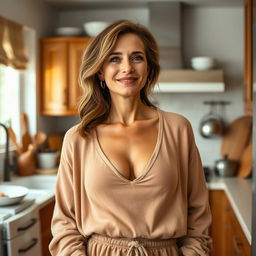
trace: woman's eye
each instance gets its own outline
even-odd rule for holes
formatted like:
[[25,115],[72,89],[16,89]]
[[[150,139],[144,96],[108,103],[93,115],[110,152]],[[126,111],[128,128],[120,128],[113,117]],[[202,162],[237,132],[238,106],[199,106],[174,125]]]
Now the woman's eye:
[[135,61],[142,61],[144,59],[143,56],[139,55],[136,55],[132,57],[132,60]]
[[111,57],[110,60],[110,62],[119,62],[120,60],[120,58],[118,57]]

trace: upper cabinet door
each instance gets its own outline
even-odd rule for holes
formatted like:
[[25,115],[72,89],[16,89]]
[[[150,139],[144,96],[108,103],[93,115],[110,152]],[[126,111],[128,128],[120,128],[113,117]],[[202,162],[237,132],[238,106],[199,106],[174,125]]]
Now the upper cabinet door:
[[82,90],[78,82],[79,76],[80,67],[82,62],[82,57],[86,47],[90,39],[86,38],[83,42],[73,42],[69,43],[69,92],[68,96],[69,108],[72,111],[77,112],[77,108],[82,94]]
[[41,91],[40,89],[41,97],[41,113],[45,115],[59,116],[68,115],[78,115],[77,109],[82,90],[80,88],[78,82],[78,77],[83,53],[91,38],[69,38],[46,38],[41,40]]
[[42,53],[41,55],[42,59],[42,63],[41,74],[42,74],[41,81],[41,110],[42,114],[54,114],[58,115],[66,111],[68,107],[67,102],[67,84],[68,86],[67,79],[67,53],[68,51],[67,44],[63,43],[55,42],[46,42],[41,45],[41,49]]

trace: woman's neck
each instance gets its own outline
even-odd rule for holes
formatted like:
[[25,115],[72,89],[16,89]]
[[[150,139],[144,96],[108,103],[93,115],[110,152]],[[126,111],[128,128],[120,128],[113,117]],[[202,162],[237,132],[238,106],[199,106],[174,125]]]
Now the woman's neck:
[[111,108],[109,116],[107,123],[120,123],[127,126],[133,123],[137,120],[139,120],[148,119],[153,117],[152,109],[148,106],[144,105],[141,101],[140,98],[132,98],[134,97],[125,98],[121,97],[123,98],[115,98],[115,100],[112,100],[111,104]]

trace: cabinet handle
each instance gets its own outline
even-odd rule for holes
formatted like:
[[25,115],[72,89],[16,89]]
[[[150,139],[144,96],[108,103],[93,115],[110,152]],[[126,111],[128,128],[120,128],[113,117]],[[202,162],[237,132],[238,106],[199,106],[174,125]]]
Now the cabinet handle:
[[24,231],[28,229],[32,226],[37,222],[37,219],[36,218],[32,218],[31,221],[27,226],[19,227],[17,229],[18,232]]
[[242,256],[242,253],[239,247],[240,246],[242,246],[243,245],[239,237],[233,236],[233,244],[235,252],[235,256]]
[[37,244],[38,240],[37,238],[34,238],[30,241],[32,241],[31,244],[24,248],[18,249],[18,253],[21,254],[26,252],[32,248]]

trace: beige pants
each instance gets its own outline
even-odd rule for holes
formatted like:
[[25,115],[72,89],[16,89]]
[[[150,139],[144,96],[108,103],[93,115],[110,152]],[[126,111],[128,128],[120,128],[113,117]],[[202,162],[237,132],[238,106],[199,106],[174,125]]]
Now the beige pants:
[[90,237],[87,243],[87,256],[178,256],[178,250],[175,239],[158,240],[138,239],[117,238],[113,238],[99,235],[94,235]]

